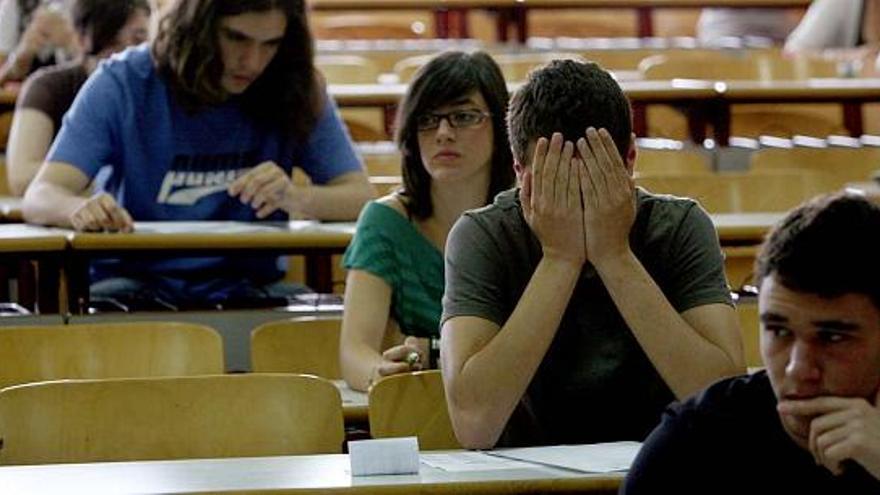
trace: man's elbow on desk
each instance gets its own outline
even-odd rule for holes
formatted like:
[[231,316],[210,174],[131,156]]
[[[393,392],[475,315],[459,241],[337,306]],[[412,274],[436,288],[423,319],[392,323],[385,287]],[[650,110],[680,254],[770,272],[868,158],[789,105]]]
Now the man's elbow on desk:
[[469,449],[491,449],[496,445],[507,423],[507,418],[499,418],[498,411],[489,404],[474,400],[472,396],[456,398],[456,385],[447,383],[447,399],[449,414],[455,435],[462,447]]

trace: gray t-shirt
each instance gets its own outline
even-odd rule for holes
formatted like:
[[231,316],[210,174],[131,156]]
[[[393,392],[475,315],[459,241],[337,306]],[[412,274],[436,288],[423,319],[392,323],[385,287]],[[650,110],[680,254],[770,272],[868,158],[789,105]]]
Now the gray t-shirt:
[[[593,267],[586,264],[549,350],[499,441],[499,446],[520,446],[644,439],[659,421],[665,406],[675,398],[635,339]],[[464,214],[449,234],[446,250],[446,285],[441,323],[456,316],[478,316],[502,326],[513,311],[542,256],[541,245],[524,220],[516,189],[499,194],[493,204]],[[630,247],[676,310],[680,312],[702,305],[718,302],[732,305],[716,231],[707,214],[692,200],[637,191],[637,214],[630,236]]]

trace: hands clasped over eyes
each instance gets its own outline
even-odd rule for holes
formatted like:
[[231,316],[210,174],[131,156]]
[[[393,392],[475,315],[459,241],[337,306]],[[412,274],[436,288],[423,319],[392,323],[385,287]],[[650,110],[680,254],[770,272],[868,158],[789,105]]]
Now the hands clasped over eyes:
[[635,186],[610,135],[604,128],[598,131],[589,127],[584,136],[575,143],[564,141],[562,133],[554,133],[550,139],[540,138],[537,143],[531,167],[523,173],[520,197],[526,221],[541,243],[545,256],[560,258],[579,265],[588,260],[595,265],[607,258],[625,252],[628,246],[628,236],[635,217]]

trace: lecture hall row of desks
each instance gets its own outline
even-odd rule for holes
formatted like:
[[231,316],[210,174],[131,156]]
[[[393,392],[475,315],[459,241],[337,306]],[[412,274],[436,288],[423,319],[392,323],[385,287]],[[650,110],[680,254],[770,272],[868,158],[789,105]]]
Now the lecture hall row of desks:
[[[740,104],[825,103],[839,104],[843,123],[850,136],[860,137],[865,131],[863,109],[864,104],[880,102],[880,79],[858,78],[824,78],[816,79],[763,82],[759,81],[729,81],[725,82],[693,80],[621,81],[621,86],[633,104],[634,131],[639,137],[648,135],[646,107],[653,105],[672,105],[687,110],[689,117],[689,134],[693,142],[700,143],[707,137],[713,138],[716,144],[723,146],[728,144],[730,137],[731,106]],[[341,108],[382,108],[385,112],[386,131],[391,130],[396,106],[406,92],[407,84],[331,84],[328,91]],[[0,94],[0,114],[13,110],[17,91],[3,90]],[[522,83],[509,83],[511,91],[517,89]]]
[[[310,221],[296,221],[273,223],[257,223],[208,221],[202,222],[135,222],[135,233],[88,233],[16,223],[0,225],[0,258],[7,263],[23,260],[35,261],[38,266],[38,308],[41,313],[80,314],[88,309],[88,260],[104,257],[119,257],[129,259],[133,262],[151,256],[248,255],[257,253],[269,255],[303,254],[306,260],[306,283],[318,292],[332,293],[332,255],[343,253],[354,233],[355,225],[349,222],[325,223]],[[738,261],[749,264],[756,248],[769,228],[781,217],[783,213],[730,213],[712,215],[723,247],[738,255],[728,256],[730,262]]]
[[[660,9],[697,9],[705,7],[746,8],[774,8],[805,9],[809,4],[810,0],[445,0],[439,3],[433,0],[373,0],[368,3],[371,10],[431,10],[434,15],[435,31],[438,38],[469,38],[470,32],[467,15],[470,10],[482,10],[494,14],[496,23],[496,37],[499,42],[515,41],[524,44],[528,37],[528,12],[532,10],[563,9],[622,9],[634,11],[636,15],[636,29],[639,37],[650,37],[654,35],[654,12]],[[365,6],[363,0],[309,0],[310,9],[317,11],[351,11],[364,10]]]

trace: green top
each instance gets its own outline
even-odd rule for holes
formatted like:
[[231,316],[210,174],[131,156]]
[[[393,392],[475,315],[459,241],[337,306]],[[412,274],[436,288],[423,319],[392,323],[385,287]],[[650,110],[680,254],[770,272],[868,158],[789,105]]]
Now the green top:
[[363,270],[383,279],[392,289],[391,315],[397,322],[404,335],[439,338],[439,322],[441,311],[441,300],[444,288],[444,266],[443,255],[402,215],[390,207],[373,201],[366,205],[359,217],[355,235],[343,258],[344,268]]

